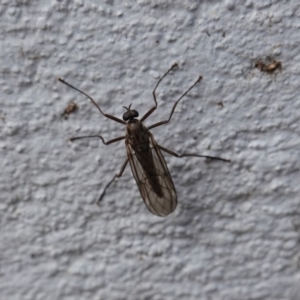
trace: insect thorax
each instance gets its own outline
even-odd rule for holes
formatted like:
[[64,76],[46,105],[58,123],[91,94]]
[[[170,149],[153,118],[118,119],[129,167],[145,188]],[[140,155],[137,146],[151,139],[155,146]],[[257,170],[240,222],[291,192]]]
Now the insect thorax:
[[149,133],[147,128],[137,119],[133,119],[128,122],[126,126],[126,141],[131,145],[134,150],[140,152],[140,151],[144,151],[149,149]]

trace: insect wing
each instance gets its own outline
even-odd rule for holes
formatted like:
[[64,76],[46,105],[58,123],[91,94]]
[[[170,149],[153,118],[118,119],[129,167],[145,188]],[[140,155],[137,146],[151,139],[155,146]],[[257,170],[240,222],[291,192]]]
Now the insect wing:
[[149,132],[150,137],[149,138],[151,152],[149,154],[141,156],[134,151],[129,143],[126,144],[127,153],[133,175],[135,179],[142,197],[147,207],[152,214],[163,217],[166,216],[175,210],[177,203],[177,197],[175,188],[171,177],[164,158],[159,148],[157,143],[151,133]]

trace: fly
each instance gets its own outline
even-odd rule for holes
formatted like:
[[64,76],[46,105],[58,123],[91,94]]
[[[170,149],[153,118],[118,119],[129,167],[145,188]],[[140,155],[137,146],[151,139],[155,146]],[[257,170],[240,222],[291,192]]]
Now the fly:
[[168,215],[174,211],[177,205],[177,195],[173,181],[162,153],[162,151],[167,153],[176,157],[200,157],[228,162],[231,161],[223,158],[209,156],[190,153],[178,154],[158,144],[149,130],[156,127],[169,123],[172,117],[176,107],[180,100],[187,95],[202,78],[200,75],[197,80],[186,92],[182,94],[174,104],[168,119],[154,124],[146,128],[143,123],[157,108],[156,90],[161,82],[178,64],[174,64],[158,81],[152,93],[155,105],[138,120],[139,113],[135,110],[131,109],[131,104],[127,107],[123,107],[127,110],[123,115],[123,120],[111,115],[104,113],[94,99],[85,93],[60,78],[59,81],[63,83],[86,96],[90,100],[103,116],[126,126],[126,131],[124,136],[119,137],[106,141],[101,135],[97,135],[73,137],[70,140],[72,141],[85,138],[100,138],[106,146],[124,139],[127,153],[127,157],[124,162],[119,173],[115,174],[111,181],[105,187],[98,201],[98,205],[103,198],[109,186],[113,183],[116,178],[120,178],[129,162],[132,172],[142,197],[147,208],[152,214],[163,217]]

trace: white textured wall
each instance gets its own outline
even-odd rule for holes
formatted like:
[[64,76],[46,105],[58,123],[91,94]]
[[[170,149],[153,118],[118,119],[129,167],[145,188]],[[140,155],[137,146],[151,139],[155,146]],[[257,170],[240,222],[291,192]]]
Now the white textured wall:
[[[300,299],[299,245],[300,225],[299,169],[300,147],[299,127],[300,109],[299,90],[300,84],[300,0],[283,1],[261,0],[257,1],[133,0],[124,1],[116,0],[98,1],[86,0],[66,1],[2,0],[0,6],[1,51],[0,100],[1,156],[0,199],[1,228],[0,233],[0,282],[1,300],[66,299],[139,299],[268,300]],[[124,143],[106,146],[98,140],[67,141],[72,135],[102,134],[107,140],[124,134],[122,125],[105,119],[85,97],[58,82],[57,78],[62,77],[92,95],[106,112],[121,117],[124,112],[122,105],[130,104],[143,115],[153,104],[152,91],[158,79],[175,61],[180,68],[165,79],[158,91],[159,108],[145,124],[150,124],[166,118],[178,96],[192,84],[200,73],[204,79],[178,107],[170,124],[153,130],[156,138],[162,145],[178,152],[189,151],[231,158],[233,163],[211,162],[194,158],[178,159],[165,155],[178,192],[179,204],[175,212],[166,218],[158,218],[149,213],[142,201],[129,168],[120,180],[110,188],[100,208],[93,204],[105,185],[120,168],[125,156]],[[272,56],[282,62],[282,70],[271,74],[262,73],[253,66],[256,60]],[[61,115],[69,101],[75,101],[80,109],[66,121]]]

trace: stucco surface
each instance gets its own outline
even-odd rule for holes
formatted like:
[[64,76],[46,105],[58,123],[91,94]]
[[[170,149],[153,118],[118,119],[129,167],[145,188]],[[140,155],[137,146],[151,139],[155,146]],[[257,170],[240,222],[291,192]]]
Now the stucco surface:
[[[300,56],[300,4],[298,0],[284,1],[261,0],[257,1],[195,1],[181,0],[95,1],[87,0],[65,1],[1,0],[0,5],[0,102],[0,153],[1,157],[0,190],[0,283],[1,299],[13,300],[54,299],[145,299],[296,300],[300,300],[300,255],[299,251],[300,213],[299,181],[300,155],[299,119],[300,115],[299,82]],[[87,98],[57,81],[60,76],[92,96],[106,113],[121,117],[129,104],[142,115],[153,106],[152,91],[159,77],[175,62],[180,66],[164,80],[157,91],[159,107],[144,123],[148,125],[167,118],[175,101],[201,74],[204,78],[177,107],[170,124],[151,130],[158,142],[171,150],[218,156],[231,159],[231,163],[165,156],[177,190],[179,203],[175,212],[165,218],[156,217],[146,209],[128,166],[119,181],[110,187],[100,207],[94,204],[104,187],[120,169],[126,155],[123,141],[106,147],[97,139],[69,142],[71,136],[101,134],[106,140],[124,135],[124,126],[104,118]],[[271,57],[282,63],[282,67],[271,74],[255,69],[255,61]],[[72,100],[80,107],[66,119],[61,115]]]

